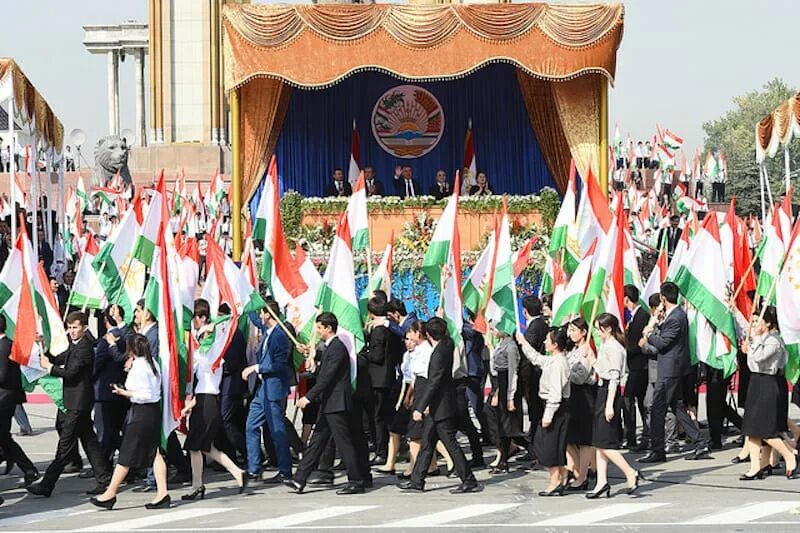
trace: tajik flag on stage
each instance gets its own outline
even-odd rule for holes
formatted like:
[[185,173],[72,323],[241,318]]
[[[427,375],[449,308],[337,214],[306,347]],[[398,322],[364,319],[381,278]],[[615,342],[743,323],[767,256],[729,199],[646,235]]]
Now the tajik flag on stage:
[[576,239],[577,232],[576,221],[576,169],[573,161],[570,167],[570,173],[568,185],[552,231],[549,249],[550,256],[558,260],[565,271],[572,274],[578,266],[580,254],[579,245]]
[[364,290],[359,301],[359,306],[362,318],[365,322],[368,313],[367,306],[368,300],[376,290],[380,290],[384,291],[389,299],[391,299],[392,265],[393,246],[394,236],[393,232],[381,258],[381,262],[368,281],[367,287]]
[[[720,275],[719,267],[724,260],[716,211],[709,211],[700,230],[693,241],[674,280],[684,298],[708,321],[715,331],[712,337],[702,335],[695,342],[695,354],[698,361],[702,361],[714,368],[723,370],[726,377],[736,370],[736,332],[734,318],[726,303],[728,282],[727,276]],[[698,325],[700,334],[704,331],[702,321]],[[717,331],[725,338],[717,338]],[[703,337],[714,341],[703,342]]]
[[457,224],[458,194],[460,183],[459,175],[457,172],[452,194],[434,230],[431,242],[424,258],[422,268],[435,287],[439,287],[440,295],[440,306],[448,326],[448,331],[457,348],[461,345],[462,341],[461,331],[463,326],[463,306],[461,290],[461,269],[459,229]]
[[519,325],[517,311],[516,284],[513,265],[513,256],[511,246],[510,225],[507,210],[507,198],[503,196],[503,207],[493,262],[494,271],[492,276],[491,293],[486,312],[486,320],[498,330],[512,336],[519,330]]
[[87,232],[86,241],[81,258],[79,262],[68,304],[72,306],[84,309],[103,309],[107,303],[106,295],[98,279],[97,274],[92,265],[93,261],[99,253],[100,249],[94,235]]
[[347,209],[348,223],[352,236],[352,248],[354,252],[367,249],[370,245],[369,234],[367,202],[367,198],[364,173],[360,172],[353,188],[352,194],[349,199]]
[[348,172],[348,180],[352,186],[354,185],[358,179],[361,172],[360,141],[354,118],[351,141],[351,151]]
[[136,195],[131,206],[123,217],[117,228],[103,245],[94,260],[92,265],[109,302],[119,304],[125,311],[125,320],[129,323],[133,321],[133,313],[135,304],[142,296],[145,284],[145,265],[132,257],[132,250],[140,232],[144,219],[139,195]]
[[471,118],[468,122],[468,126],[465,138],[464,151],[463,170],[468,171],[467,175],[462,176],[463,181],[461,193],[463,195],[467,195],[471,186],[476,184],[477,169],[475,152],[474,139]]
[[321,310],[333,313],[338,319],[339,324],[337,336],[344,343],[350,356],[351,370],[351,383],[355,388],[357,367],[356,356],[364,344],[363,328],[359,312],[355,284],[352,243],[347,213],[343,213],[339,221],[331,249],[329,260],[317,298],[316,304]]
[[588,175],[583,181],[583,188],[576,218],[577,232],[580,244],[581,255],[585,255],[594,240],[609,233],[613,224],[613,215],[609,207],[607,199],[600,187],[591,169],[589,169]]
[[556,286],[553,295],[553,312],[552,325],[558,327],[566,324],[571,320],[581,315],[584,296],[588,287],[594,261],[594,256],[598,241],[596,239],[592,244],[576,270],[566,285],[560,284]]
[[607,312],[617,317],[624,328],[623,292],[624,286],[624,243],[625,239],[624,230],[627,224],[624,211],[620,210],[615,216],[616,223],[602,239],[599,245],[599,251],[595,258],[592,276],[585,294],[583,308],[585,318],[591,323],[600,313]]
[[776,300],[775,286],[783,263],[785,252],[783,240],[780,236],[781,230],[775,209],[773,212],[767,214],[767,219],[764,226],[764,233],[759,245],[757,252],[761,266],[757,282],[756,295],[768,300],[769,304],[774,305]]
[[169,216],[166,207],[166,193],[164,176],[162,171],[155,189],[152,194],[149,206],[140,232],[135,243],[132,253],[133,257],[150,269],[153,259],[153,254],[156,244],[164,225],[169,226]]
[[465,308],[472,312],[477,318],[481,312],[485,309],[487,292],[496,240],[496,232],[492,231],[489,235],[487,244],[475,264],[466,280],[462,289],[462,297]]
[[649,299],[652,295],[660,292],[661,285],[666,281],[668,265],[667,260],[667,239],[662,239],[661,246],[655,265],[649,277],[642,293],[641,298],[645,303],[649,308]]

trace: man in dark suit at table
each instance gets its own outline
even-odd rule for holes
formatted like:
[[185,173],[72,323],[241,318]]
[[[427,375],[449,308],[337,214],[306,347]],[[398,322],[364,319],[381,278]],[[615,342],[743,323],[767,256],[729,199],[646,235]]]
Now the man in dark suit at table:
[[32,494],[49,497],[62,472],[68,458],[80,441],[91,465],[97,482],[96,488],[87,492],[91,494],[101,494],[110,481],[111,475],[111,468],[98,443],[91,417],[91,412],[94,405],[93,383],[94,339],[88,329],[88,321],[86,314],[78,311],[69,314],[66,321],[70,347],[60,355],[42,355],[41,360],[41,367],[51,375],[63,379],[63,400],[66,413],[54,460],[48,467],[41,482],[26,488]]
[[452,494],[476,492],[482,490],[482,486],[478,484],[461,448],[456,439],[458,420],[455,383],[452,372],[455,345],[448,335],[447,324],[443,318],[435,317],[428,321],[426,327],[428,340],[434,347],[428,367],[428,383],[421,395],[415,397],[412,412],[413,421],[423,420],[423,424],[421,448],[410,479],[399,484],[400,489],[407,490],[423,491],[427,471],[432,459],[437,441],[442,442],[453,460],[455,469],[461,481],[459,486],[450,490]]
[[[651,331],[645,328],[644,333],[647,342],[658,351],[657,362],[657,370],[658,376],[653,395],[650,429],[650,452],[638,461],[644,463],[656,463],[666,461],[665,446],[665,419],[668,407],[672,409],[677,419],[695,446],[695,452],[685,459],[692,460],[709,458],[709,449],[701,432],[690,416],[681,399],[681,387],[682,379],[691,372],[689,348],[689,326],[685,311],[677,305],[679,294],[679,287],[671,282],[665,282],[660,289],[661,300],[666,313],[664,320]],[[639,345],[644,345],[643,338]]]
[[429,190],[429,194],[435,197],[436,200],[441,200],[452,195],[452,187],[448,181],[445,171],[440,169],[436,174],[434,183]]
[[410,165],[406,165],[400,166],[398,165],[395,170],[395,174],[393,180],[396,195],[404,199],[415,197],[423,193],[417,180],[413,178],[413,173]]
[[[541,426],[541,422],[544,412],[544,402],[539,396],[539,383],[542,372],[540,368],[533,365],[524,356],[520,362],[519,368],[521,388],[528,407],[528,415],[530,423],[529,434],[530,449],[534,449],[532,445],[536,430]],[[530,295],[523,298],[523,316],[526,322],[526,328],[524,336],[529,345],[539,352],[544,354],[544,341],[549,329],[548,321],[542,312],[543,308],[541,300],[535,296]],[[525,459],[533,459],[533,452],[529,451]]]
[[384,196],[384,190],[382,182],[378,180],[375,176],[374,168],[371,165],[364,168],[365,185],[367,196]]
[[[337,336],[338,322],[336,316],[328,312],[323,312],[316,319],[316,330],[325,347],[315,385],[298,402],[298,407],[304,409],[313,402],[318,402],[320,406],[320,413],[309,444],[296,470],[294,477],[285,484],[296,493],[303,493],[308,477],[317,466],[331,436],[346,468],[349,483],[337,492],[340,496],[365,492],[365,470],[362,445],[353,434],[353,418],[351,414],[353,407],[350,358],[347,347]],[[302,350],[309,351],[314,347],[304,346]]]
[[636,409],[638,405],[640,415],[643,421],[643,440],[650,437],[645,406],[645,397],[648,385],[649,365],[649,356],[643,352],[639,344],[644,329],[650,319],[650,315],[647,310],[639,305],[640,293],[636,286],[628,284],[624,286],[624,304],[631,314],[626,330],[626,348],[628,372],[628,378],[624,393],[624,416],[625,438],[628,448],[636,450],[644,448],[637,445],[636,430],[637,426]]
[[333,173],[333,180],[326,186],[324,194],[327,197],[348,197],[352,195],[352,185],[346,181],[344,173],[341,168],[336,168]]
[[21,448],[14,440],[11,434],[11,422],[16,408],[24,394],[22,387],[22,377],[19,364],[11,360],[12,344],[11,340],[6,337],[6,318],[0,315],[0,448],[6,461],[10,465],[17,464],[24,472],[25,486],[29,485],[39,478],[39,472]]

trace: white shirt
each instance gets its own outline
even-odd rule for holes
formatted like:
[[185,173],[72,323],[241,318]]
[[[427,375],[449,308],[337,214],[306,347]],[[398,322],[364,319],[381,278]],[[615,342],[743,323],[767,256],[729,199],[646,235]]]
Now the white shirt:
[[400,367],[404,383],[412,383],[414,375],[413,368],[415,356],[415,351],[406,351],[403,356],[402,362]]
[[413,184],[413,180],[409,179],[410,180],[405,180],[406,196],[409,197],[414,197],[415,193]]
[[433,348],[429,343],[425,341],[416,347],[414,351],[412,366],[413,374],[416,376],[420,376],[426,378],[428,377],[428,370],[431,354],[432,356]]
[[209,358],[198,355],[193,360],[193,371],[197,381],[194,387],[194,394],[205,394],[218,395],[220,391],[220,386],[223,373],[222,365],[212,372],[213,361]]
[[[130,398],[131,403],[138,404],[148,404],[160,402],[161,392],[161,379],[158,373],[153,374],[153,370],[145,357],[135,357],[133,361],[125,382],[125,388],[132,394]],[[158,367],[156,363],[156,371]]]

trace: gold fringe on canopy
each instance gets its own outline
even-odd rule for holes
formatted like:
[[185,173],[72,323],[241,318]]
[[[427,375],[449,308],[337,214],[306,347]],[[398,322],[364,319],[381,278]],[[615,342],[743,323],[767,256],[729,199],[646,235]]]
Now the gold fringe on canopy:
[[[18,64],[12,58],[0,58],[0,84],[10,75],[12,79],[15,107],[25,124],[35,119],[35,125],[38,137],[45,143],[60,152],[63,145],[64,129],[62,124],[45,100],[21,70]],[[13,116],[8,118],[13,121]]]
[[764,160],[766,156],[773,157],[777,152],[780,145],[787,145],[795,137],[800,137],[800,92],[781,104],[771,113],[762,119],[756,126],[756,155],[759,162]]

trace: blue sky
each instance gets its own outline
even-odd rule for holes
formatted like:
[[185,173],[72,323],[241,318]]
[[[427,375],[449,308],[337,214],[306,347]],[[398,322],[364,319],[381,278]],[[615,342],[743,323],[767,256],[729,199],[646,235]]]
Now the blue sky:
[[[619,52],[616,87],[611,90],[610,117],[611,136],[617,121],[624,137],[629,131],[634,139],[652,137],[657,122],[685,138],[687,148],[692,151],[703,142],[702,122],[716,118],[732,107],[732,97],[759,88],[772,77],[783,77],[791,86],[800,87],[800,68],[794,58],[800,49],[800,33],[796,27],[800,3],[789,0],[636,0],[626,3],[625,35]],[[105,57],[90,55],[82,46],[83,24],[116,23],[126,20],[147,20],[147,3],[143,0],[110,1],[106,0],[28,0],[14,3],[12,24],[4,18],[0,39],[0,54],[14,57],[63,121],[68,132],[75,128],[85,129],[89,147],[107,131],[106,65]],[[134,83],[133,60],[127,60],[120,67],[120,102],[121,128],[134,128]]]

